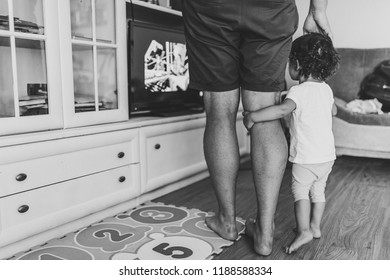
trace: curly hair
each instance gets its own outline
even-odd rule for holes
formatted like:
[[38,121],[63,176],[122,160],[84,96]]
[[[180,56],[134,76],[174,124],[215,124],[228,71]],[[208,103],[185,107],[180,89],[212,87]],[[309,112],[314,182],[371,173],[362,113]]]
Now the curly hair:
[[[339,54],[337,53],[329,36],[318,33],[309,33],[298,38],[293,42],[289,58],[291,64],[298,69],[300,75],[307,79],[311,75],[313,78],[321,81],[325,81],[335,74],[339,66],[340,58]],[[299,65],[299,69],[297,66],[297,61]]]

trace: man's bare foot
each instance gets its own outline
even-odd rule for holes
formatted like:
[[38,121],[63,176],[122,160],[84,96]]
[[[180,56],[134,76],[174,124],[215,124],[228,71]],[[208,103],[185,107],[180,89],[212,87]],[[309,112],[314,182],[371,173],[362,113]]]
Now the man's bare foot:
[[262,256],[269,256],[272,252],[273,238],[274,224],[272,228],[271,234],[267,236],[264,234],[262,234],[254,219],[250,219],[246,221],[246,227],[245,234],[252,238],[254,242],[254,249],[256,253]]
[[234,223],[222,221],[220,217],[216,215],[217,216],[206,217],[205,220],[206,225],[217,234],[221,237],[225,239],[233,241],[237,239],[238,237],[238,233],[237,228],[235,220]]
[[310,242],[313,238],[313,233],[310,231],[312,230],[308,230],[299,233],[298,232],[294,240],[289,246],[285,247],[285,253],[290,254],[291,254],[296,251],[302,246]]

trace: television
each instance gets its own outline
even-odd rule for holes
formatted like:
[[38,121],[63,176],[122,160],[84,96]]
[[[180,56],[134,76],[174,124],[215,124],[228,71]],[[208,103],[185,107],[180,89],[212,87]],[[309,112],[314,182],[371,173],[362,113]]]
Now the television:
[[130,115],[149,114],[164,116],[198,113],[204,111],[202,92],[189,88],[189,67],[184,34],[183,19],[178,12],[169,13],[163,10],[151,8],[147,5],[143,5],[127,2],[128,38],[128,70]]

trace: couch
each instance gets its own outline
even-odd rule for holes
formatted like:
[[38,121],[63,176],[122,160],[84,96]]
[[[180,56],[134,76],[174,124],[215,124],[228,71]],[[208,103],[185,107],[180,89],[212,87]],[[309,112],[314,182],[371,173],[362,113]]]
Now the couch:
[[376,66],[385,59],[390,59],[390,48],[370,49],[363,49],[342,48],[338,49],[341,57],[340,67],[337,73],[328,82],[333,90],[335,98],[335,103],[338,110],[337,115],[333,117],[333,129],[337,155],[346,155],[363,157],[386,158],[390,158],[390,115],[386,114],[381,115],[375,114],[365,114],[355,113],[346,108],[346,104],[351,101],[359,98],[358,94],[360,89],[360,85],[364,78],[373,71]]

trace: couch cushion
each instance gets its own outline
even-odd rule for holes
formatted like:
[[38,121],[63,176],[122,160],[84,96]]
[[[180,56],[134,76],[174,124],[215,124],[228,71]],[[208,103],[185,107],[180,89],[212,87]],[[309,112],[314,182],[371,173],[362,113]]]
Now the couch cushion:
[[377,114],[364,114],[352,112],[351,110],[346,107],[347,102],[346,101],[339,98],[335,97],[335,103],[337,107],[337,113],[336,117],[337,117],[349,123],[356,124],[364,125],[381,126],[390,126],[390,115],[388,114],[379,115]]
[[340,67],[336,74],[328,81],[328,83],[334,91],[334,95],[348,102],[358,98],[361,83],[366,76],[371,73],[378,64],[384,60],[390,58],[390,48],[370,49],[339,48],[338,51],[341,58],[340,63]]

